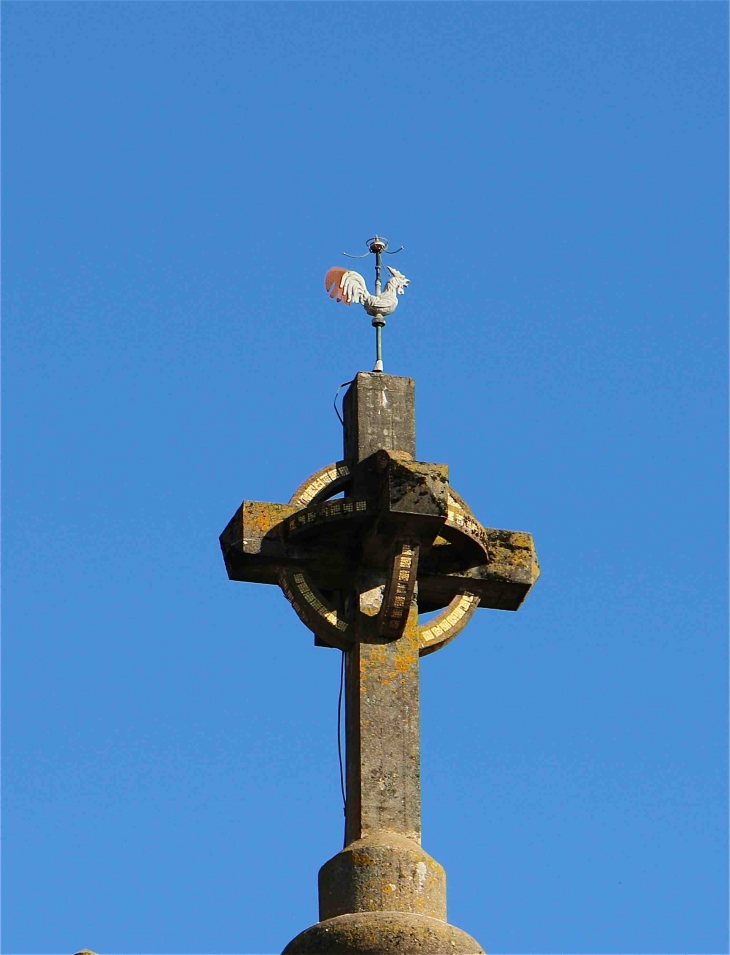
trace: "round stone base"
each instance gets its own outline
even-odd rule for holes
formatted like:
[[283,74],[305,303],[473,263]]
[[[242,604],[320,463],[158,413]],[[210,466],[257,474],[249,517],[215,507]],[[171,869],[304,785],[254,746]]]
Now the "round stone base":
[[392,955],[473,955],[483,955],[484,950],[471,936],[454,926],[435,918],[412,913],[390,912],[363,912],[336,916],[318,923],[303,931],[285,947],[283,955]]
[[443,868],[414,841],[400,834],[383,830],[375,830],[364,837],[349,844],[319,870],[319,917],[322,922],[344,914],[373,911],[403,912],[429,916],[442,921],[446,921],[446,875]]

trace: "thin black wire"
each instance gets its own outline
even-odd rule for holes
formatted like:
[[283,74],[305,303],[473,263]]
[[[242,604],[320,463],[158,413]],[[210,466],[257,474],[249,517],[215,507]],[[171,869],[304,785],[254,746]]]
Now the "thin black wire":
[[[346,793],[342,738],[342,707],[345,677],[345,651],[342,651],[337,711],[337,742],[340,783],[343,806],[343,814],[346,819],[346,806],[347,802]],[[343,388],[353,383],[353,379],[340,385],[335,395],[333,403],[334,409],[341,424],[344,429],[344,421],[337,406],[337,400],[342,389]]]
[[343,649],[342,656],[340,674],[340,683],[338,699],[337,728],[338,758],[339,762],[340,782],[343,805],[344,827],[343,846],[347,846],[347,806],[345,776],[343,764],[342,729],[342,705],[345,676],[345,669],[346,663],[345,652]]
[[337,406],[337,399],[342,389],[346,386],[353,383],[354,379],[344,383],[340,385],[336,392],[333,404],[334,404],[334,409],[339,420],[344,428],[344,421],[341,415]]
[[342,651],[342,655],[340,673],[340,682],[338,698],[337,723],[337,736],[340,782],[343,805],[343,813],[346,813],[346,795],[344,775],[342,738],[342,706],[344,685],[345,669],[345,651]]

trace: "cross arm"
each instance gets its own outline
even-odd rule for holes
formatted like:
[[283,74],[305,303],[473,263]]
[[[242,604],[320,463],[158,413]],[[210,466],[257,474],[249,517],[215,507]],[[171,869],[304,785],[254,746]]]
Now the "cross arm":
[[278,572],[286,562],[284,521],[299,510],[299,506],[264,502],[244,501],[241,506],[220,536],[220,543],[229,578],[238,581],[278,584]]
[[487,562],[464,566],[463,554],[445,541],[438,543],[423,557],[419,570],[419,598],[422,604],[444,605],[457,591],[468,591],[479,597],[481,607],[517,611],[540,574],[534,541],[530,533],[484,528],[486,548],[489,558]]

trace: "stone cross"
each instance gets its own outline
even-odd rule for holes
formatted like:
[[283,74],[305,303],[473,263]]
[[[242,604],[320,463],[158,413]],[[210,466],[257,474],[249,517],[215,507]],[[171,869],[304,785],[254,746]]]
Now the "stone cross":
[[[344,459],[322,469],[298,487],[287,505],[245,501],[220,537],[230,579],[279,585],[319,646],[339,648],[345,653],[346,822],[345,848],[319,870],[320,922],[301,934],[284,950],[288,953],[370,950],[362,939],[377,934],[374,951],[387,952],[383,933],[401,933],[398,951],[471,952],[482,951],[474,940],[446,922],[445,873],[421,848],[419,658],[443,647],[460,633],[478,607],[516,611],[540,573],[531,534],[483,527],[450,484],[447,466],[416,461],[414,380],[377,373],[359,373],[344,398]],[[439,611],[434,618],[419,624],[418,613]]]

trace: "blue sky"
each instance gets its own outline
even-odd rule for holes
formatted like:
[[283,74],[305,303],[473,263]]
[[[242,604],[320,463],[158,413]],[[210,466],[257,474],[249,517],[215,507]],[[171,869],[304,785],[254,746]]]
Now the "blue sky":
[[412,283],[385,332],[386,371],[416,378],[419,458],[450,463],[452,481],[484,524],[533,532],[544,574],[519,614],[482,611],[455,643],[422,664],[424,847],[448,869],[451,919],[494,953],[717,953],[726,951],[727,716],[726,571],[727,5],[719,3],[129,3],[5,2],[3,12],[4,204],[4,953],[269,953],[316,920],[316,872],[340,846],[342,820],[335,746],[339,653],[316,648],[277,589],[228,582],[216,538],[243,498],[284,502],[307,475],[340,456],[341,436],[331,401],[338,385],[372,366],[372,330],[364,315],[328,300],[323,275],[377,231],[407,248],[394,261]]

